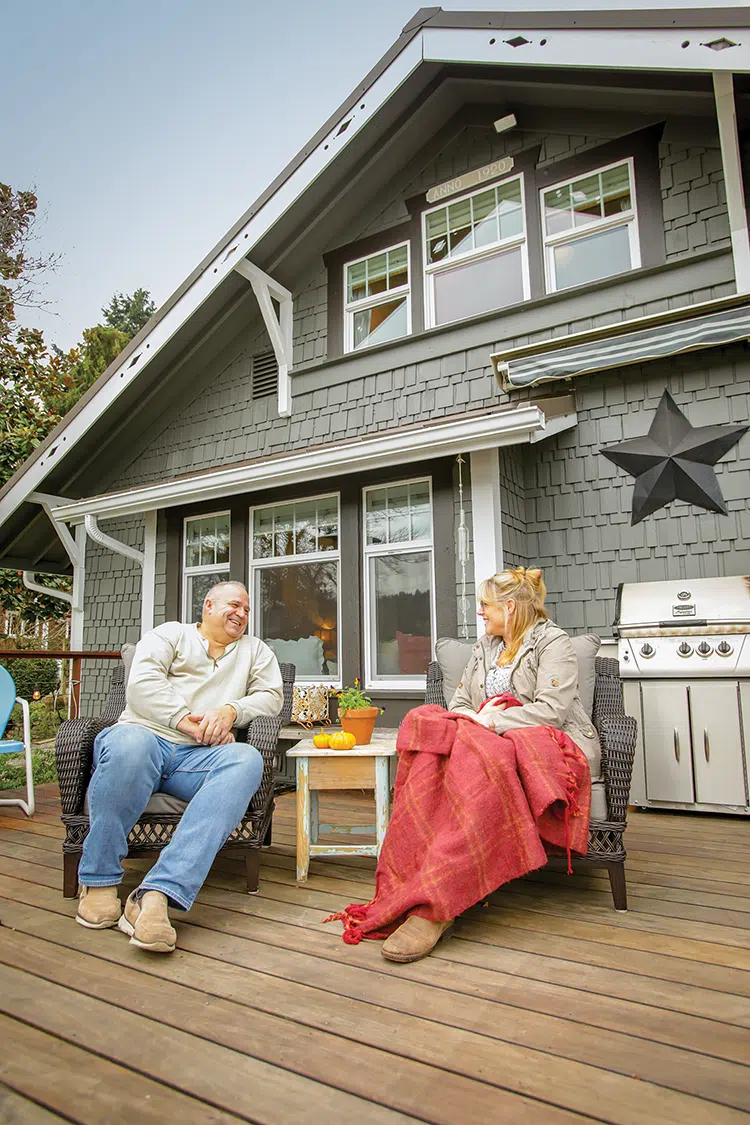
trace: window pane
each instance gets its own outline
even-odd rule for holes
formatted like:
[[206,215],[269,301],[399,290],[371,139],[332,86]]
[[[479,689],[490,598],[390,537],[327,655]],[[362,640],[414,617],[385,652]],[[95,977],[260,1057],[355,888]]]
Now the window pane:
[[274,508],[263,508],[254,512],[253,529],[253,558],[259,559],[273,557],[273,530]]
[[226,570],[187,576],[186,583],[186,593],[185,622],[189,624],[200,622],[202,617],[203,602],[208,591],[215,584],[228,579],[228,572]]
[[497,242],[500,236],[499,232],[495,190],[491,189],[478,195],[473,198],[473,217],[475,225],[474,235],[475,239],[475,245],[477,249]]
[[448,209],[449,232],[449,245],[451,256],[457,253],[461,253],[472,249],[473,245],[471,221],[471,200],[467,199],[451,205]]
[[388,288],[391,289],[408,284],[408,254],[406,245],[388,252]]
[[392,486],[387,489],[388,515],[388,543],[404,543],[410,541],[409,498],[408,486],[402,486]]
[[366,536],[368,544],[387,544],[387,500],[386,489],[371,490],[366,495]]
[[228,514],[216,518],[216,563],[229,563],[230,518]]
[[431,539],[431,518],[429,488],[428,481],[414,483],[409,486],[409,500],[411,516],[411,540]]
[[339,545],[338,536],[338,504],[335,497],[322,499],[317,502],[318,510],[318,551],[337,550]]
[[275,507],[274,553],[275,557],[294,555],[294,506],[290,504],[281,506]]
[[434,275],[434,292],[435,324],[441,324],[524,301],[521,247],[517,247],[479,260],[455,266]]
[[572,220],[570,190],[570,184],[559,188],[552,189],[544,194],[544,205],[546,232],[551,235],[564,231],[572,227]]
[[632,208],[632,201],[630,191],[629,165],[624,164],[604,172],[601,174],[603,207],[605,216],[615,215]]
[[631,269],[629,231],[626,225],[611,230],[587,236],[554,248],[556,288],[561,289],[589,282]]
[[500,185],[497,189],[499,225],[500,229],[500,238],[504,239],[517,236],[523,233],[523,214],[521,198],[521,182],[517,180],[506,184]]
[[256,601],[258,608],[257,628],[260,636],[274,651],[280,661],[295,663],[297,678],[317,679],[324,675],[338,676],[337,598],[338,564],[335,560],[269,567],[256,570]]
[[314,500],[295,504],[295,554],[303,554],[317,551],[317,506]]
[[202,566],[215,564],[215,522],[213,518],[209,520],[202,520],[200,524],[200,535],[201,539],[200,552],[200,565]]
[[347,277],[348,301],[350,302],[364,298],[367,294],[366,287],[366,276],[367,266],[366,262],[362,262],[349,266],[347,270]]
[[191,520],[186,525],[185,552],[185,566],[188,567],[200,566],[200,521],[196,520]]
[[387,253],[382,253],[367,260],[368,292],[368,296],[372,296],[385,291],[387,288]]
[[371,600],[374,671],[375,677],[410,676],[424,675],[431,658],[431,555],[428,551],[417,553],[373,558],[369,559]]
[[386,302],[373,308],[354,313],[353,320],[353,345],[355,349],[366,343],[370,345],[396,339],[407,334],[408,323],[407,318],[407,298],[404,296],[395,301]]
[[601,199],[599,174],[596,174],[574,182],[571,189],[574,213],[574,226],[579,227],[588,225],[592,222],[598,221],[601,217]]

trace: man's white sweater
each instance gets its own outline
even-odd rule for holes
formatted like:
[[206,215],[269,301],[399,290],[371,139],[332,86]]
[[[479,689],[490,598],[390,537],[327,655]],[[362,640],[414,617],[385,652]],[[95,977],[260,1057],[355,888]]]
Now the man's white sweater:
[[208,641],[201,636],[196,625],[168,622],[149,632],[138,642],[126,688],[126,706],[118,721],[142,726],[168,741],[185,745],[196,741],[175,727],[188,714],[198,715],[230,703],[237,713],[237,726],[246,727],[253,718],[260,716],[277,716],[283,704],[283,684],[277,660],[270,648],[259,639],[246,635],[228,645],[220,657],[214,659],[208,655]]

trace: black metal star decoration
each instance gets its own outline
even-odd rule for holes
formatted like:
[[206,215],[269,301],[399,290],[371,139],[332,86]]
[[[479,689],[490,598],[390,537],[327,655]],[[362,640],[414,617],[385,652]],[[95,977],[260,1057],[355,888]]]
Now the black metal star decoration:
[[710,511],[728,514],[713,467],[739,440],[750,427],[746,425],[717,425],[693,427],[668,393],[664,391],[647,436],[630,440],[599,450],[603,455],[635,478],[631,524],[635,524],[677,499],[702,507]]

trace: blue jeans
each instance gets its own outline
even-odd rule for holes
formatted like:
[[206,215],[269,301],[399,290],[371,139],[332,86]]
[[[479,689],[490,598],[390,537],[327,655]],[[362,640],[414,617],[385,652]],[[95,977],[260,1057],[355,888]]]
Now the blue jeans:
[[135,724],[118,724],[102,731],[94,741],[94,773],[88,791],[90,830],[84,842],[78,880],[86,887],[119,885],[123,877],[122,859],[128,854],[127,838],[154,792],[163,792],[189,802],[168,846],[163,849],[138,891],[159,890],[178,906],[189,910],[218,852],[241,819],[262,780],[263,760],[258,750],[249,744],[233,743],[216,747],[174,744]]

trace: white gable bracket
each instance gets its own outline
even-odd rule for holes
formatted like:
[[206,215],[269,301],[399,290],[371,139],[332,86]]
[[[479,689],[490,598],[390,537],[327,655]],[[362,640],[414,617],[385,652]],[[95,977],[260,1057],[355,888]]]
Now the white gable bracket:
[[22,577],[24,586],[31,591],[62,600],[68,603],[72,606],[73,602],[73,594],[63,590],[46,587],[36,582],[35,577],[36,572],[32,571],[22,571]]
[[[289,376],[292,367],[293,347],[292,333],[293,321],[293,301],[292,294],[272,278],[245,258],[235,263],[234,269],[249,281],[258,302],[269,337],[271,341],[278,365],[278,411],[280,416],[287,417],[291,415],[291,382]],[[278,318],[272,303],[272,297],[277,299],[280,309]]]

